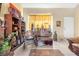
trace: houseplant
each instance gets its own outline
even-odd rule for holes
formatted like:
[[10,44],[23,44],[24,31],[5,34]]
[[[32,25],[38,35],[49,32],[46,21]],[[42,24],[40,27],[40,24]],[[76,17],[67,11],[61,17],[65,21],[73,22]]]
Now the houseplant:
[[11,48],[9,41],[7,38],[5,38],[3,43],[1,44],[0,45],[0,55],[5,55],[9,53]]

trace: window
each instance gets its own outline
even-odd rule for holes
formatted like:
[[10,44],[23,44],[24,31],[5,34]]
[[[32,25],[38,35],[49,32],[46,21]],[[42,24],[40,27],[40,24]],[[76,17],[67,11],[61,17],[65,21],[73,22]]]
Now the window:
[[40,28],[39,29],[43,27],[46,29],[50,28],[49,27],[50,24],[51,26],[51,15],[30,15],[29,18],[29,26],[30,30],[32,27],[31,25],[32,25],[36,28]]

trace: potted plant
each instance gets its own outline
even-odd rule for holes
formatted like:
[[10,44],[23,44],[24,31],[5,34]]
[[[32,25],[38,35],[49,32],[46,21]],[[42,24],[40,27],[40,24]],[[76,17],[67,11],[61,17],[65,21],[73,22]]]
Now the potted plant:
[[1,56],[6,55],[10,52],[11,47],[7,38],[5,38],[4,41],[0,46],[0,55],[3,55]]

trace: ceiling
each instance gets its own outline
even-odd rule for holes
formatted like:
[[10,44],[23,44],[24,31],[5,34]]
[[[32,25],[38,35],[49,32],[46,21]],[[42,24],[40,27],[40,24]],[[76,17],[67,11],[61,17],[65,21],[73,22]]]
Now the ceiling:
[[60,3],[62,4],[58,3],[59,4],[55,3],[51,4],[52,3],[48,4],[44,3],[43,5],[43,3],[37,4],[38,3],[33,4],[32,2],[32,4],[26,3],[28,4],[23,4],[24,10],[23,8],[24,14],[46,14],[44,13],[48,14],[47,13],[55,15],[60,15],[58,16],[63,15],[67,16],[65,15],[69,16],[67,15],[72,16],[73,16],[75,11],[75,7],[76,8],[78,4],[76,3],[70,3],[72,4],[67,3],[63,4],[65,3]]
[[74,10],[76,9],[72,8],[25,8],[23,10],[25,15],[26,14],[48,14],[61,15],[61,14],[64,15],[72,15],[73,17],[74,13]]
[[23,8],[74,8],[79,4],[77,3],[23,3],[22,6],[23,4]]

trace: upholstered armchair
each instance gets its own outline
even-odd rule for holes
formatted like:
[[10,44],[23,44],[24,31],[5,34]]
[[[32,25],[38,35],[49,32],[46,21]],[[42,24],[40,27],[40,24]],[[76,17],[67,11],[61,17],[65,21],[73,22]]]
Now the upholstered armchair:
[[76,38],[72,38],[68,39],[69,45],[69,49],[76,54],[79,55],[79,37],[74,37]]

